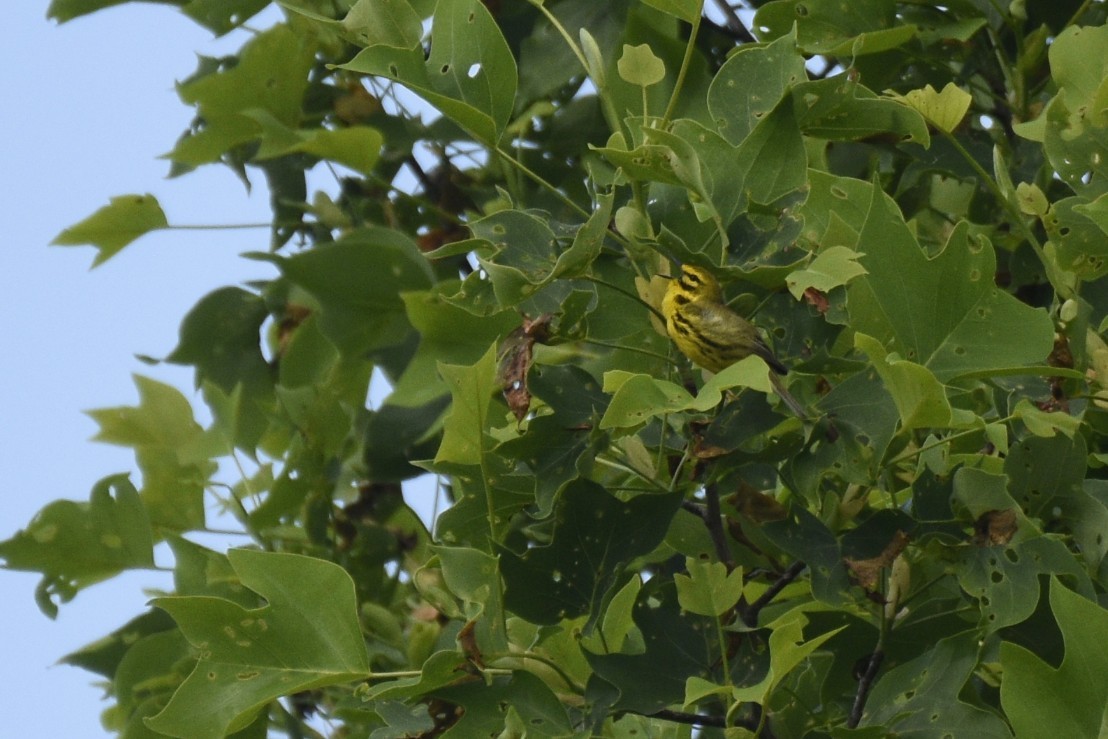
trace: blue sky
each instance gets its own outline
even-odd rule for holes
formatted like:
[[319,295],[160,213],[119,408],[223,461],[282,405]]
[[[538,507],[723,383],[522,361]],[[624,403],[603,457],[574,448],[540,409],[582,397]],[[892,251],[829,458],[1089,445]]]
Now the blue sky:
[[[128,4],[59,26],[45,19],[47,1],[13,3],[5,9],[5,42],[0,47],[0,85],[5,101],[0,123],[0,168],[7,182],[2,201],[6,219],[0,284],[6,299],[5,346],[0,355],[0,418],[4,418],[0,462],[7,482],[0,511],[0,540],[12,536],[44,505],[58,498],[86,500],[94,482],[107,474],[136,470],[130,450],[89,442],[97,428],[82,410],[136,403],[132,372],[179,386],[199,406],[188,368],[143,365],[133,354],[163,356],[172,350],[181,318],[202,295],[220,286],[272,276],[271,266],[238,258],[239,253],[267,248],[265,230],[164,232],[148,235],[96,270],[88,270],[95,253],[91,247],[63,248],[46,246],[60,230],[92,213],[114,195],[150,192],[159,198],[172,224],[265,222],[269,210],[263,182],[250,196],[230,171],[212,166],[176,180],[166,180],[167,163],[157,157],[170,149],[192,115],[177,99],[172,84],[194,71],[197,53],[212,55],[236,50],[242,37],[217,40],[176,11],[163,5]],[[4,605],[5,636],[0,642],[0,702],[5,736],[103,737],[99,714],[107,705],[91,674],[68,666],[53,666],[59,657],[103,635],[141,611],[150,594],[143,589],[169,586],[168,575],[150,572],[135,573],[85,590],[50,622],[32,601],[37,575],[0,571],[0,600]]]

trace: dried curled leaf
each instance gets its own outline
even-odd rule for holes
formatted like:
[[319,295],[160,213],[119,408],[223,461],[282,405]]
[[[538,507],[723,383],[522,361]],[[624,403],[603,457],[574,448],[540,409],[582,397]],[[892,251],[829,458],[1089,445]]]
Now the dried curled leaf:
[[532,362],[533,347],[536,342],[545,343],[549,338],[549,329],[553,316],[547,313],[533,320],[525,318],[521,326],[511,333],[502,347],[497,379],[503,390],[504,397],[517,421],[522,421],[529,411],[531,395],[527,386],[527,374]]
[[873,591],[877,583],[881,570],[892,566],[895,559],[902,553],[911,539],[907,534],[898,530],[889,543],[880,554],[873,558],[857,560],[848,557],[844,558],[844,562],[856,581],[866,590]]
[[992,546],[1005,545],[1009,543],[1018,529],[1018,522],[1015,508],[1002,510],[989,510],[979,516],[974,525],[975,534],[974,543],[980,546]]

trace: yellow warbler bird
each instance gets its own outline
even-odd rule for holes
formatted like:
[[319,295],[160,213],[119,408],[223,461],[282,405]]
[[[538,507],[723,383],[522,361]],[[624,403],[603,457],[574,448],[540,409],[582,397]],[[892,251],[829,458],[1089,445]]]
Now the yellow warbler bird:
[[682,265],[680,274],[670,281],[662,301],[662,312],[666,322],[667,332],[680,351],[698,365],[711,372],[718,372],[736,362],[753,354],[762,358],[770,368],[770,378],[775,390],[790,409],[801,418],[807,417],[804,408],[784,387],[779,375],[787,374],[788,370],[773,354],[754,326],[727,306],[724,302],[721,288],[715,277],[707,270],[688,264]]

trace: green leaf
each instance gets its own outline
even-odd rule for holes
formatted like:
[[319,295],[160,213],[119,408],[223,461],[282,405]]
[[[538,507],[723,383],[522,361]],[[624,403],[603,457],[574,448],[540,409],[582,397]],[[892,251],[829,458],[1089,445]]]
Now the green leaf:
[[[610,703],[612,712],[628,710],[650,716],[682,698],[687,681],[692,677],[707,679],[717,665],[713,664],[713,654],[718,654],[718,645],[707,640],[716,633],[713,621],[687,612],[680,607],[673,581],[659,582],[662,578],[655,577],[641,588],[633,610],[634,624],[642,635],[643,650],[636,653],[585,654],[595,673],[589,682],[585,697],[595,704],[604,696],[604,703]],[[617,693],[609,698],[603,692],[607,688]]]
[[947,399],[944,387],[930,370],[919,364],[903,360],[890,359],[878,341],[862,333],[856,333],[855,346],[866,354],[892,396],[900,415],[902,428],[909,429],[948,426],[955,422],[953,411]]
[[81,16],[92,13],[98,10],[131,1],[133,0],[51,0],[47,13],[48,18],[57,20],[60,24]]
[[686,557],[686,568],[688,575],[676,574],[674,578],[681,607],[693,613],[708,616],[719,617],[735,605],[742,593],[743,585],[743,573],[741,567],[728,572],[727,566],[721,562],[708,562],[690,557]]
[[463,601],[466,620],[476,624],[475,633],[478,647],[485,653],[503,653],[509,649],[505,628],[505,616],[499,569],[497,559],[489,554],[475,549],[459,547],[432,547],[441,562],[443,576],[449,590]]
[[517,73],[515,60],[495,20],[479,0],[451,0],[437,4],[431,31],[432,41],[430,55],[425,58],[422,48],[409,46],[404,52],[393,46],[379,44],[365,48],[350,62],[337,66],[347,70],[380,76],[402,83],[482,142],[492,146],[497,144],[509,121],[515,100]]
[[799,300],[809,288],[826,293],[849,282],[856,277],[866,274],[866,270],[857,261],[862,255],[844,246],[833,246],[819,252],[806,268],[792,272],[786,279],[786,283],[793,296]]
[[474,464],[480,463],[489,445],[485,438],[490,427],[488,415],[490,403],[495,387],[496,365],[496,347],[492,344],[475,364],[467,366],[452,365],[440,363],[437,368],[451,391],[453,401],[444,422],[443,438],[435,457],[435,463]]
[[70,600],[78,590],[131,568],[153,568],[153,536],[149,519],[138,493],[125,475],[105,477],[94,486],[88,503],[60,500],[52,502],[40,511],[28,526],[0,544],[0,553],[5,569],[41,572],[44,577],[38,588],[37,600],[41,610],[52,618],[58,613],[54,597],[62,602]]
[[354,231],[335,243],[320,245],[289,258],[275,260],[283,274],[313,295],[321,306],[321,330],[349,358],[363,358],[372,351],[396,346],[409,337],[411,331],[400,292],[429,288],[433,279],[429,265],[414,243],[398,232],[382,229]]
[[792,94],[799,125],[804,134],[829,140],[856,140],[892,134],[897,141],[914,141],[927,148],[930,143],[930,137],[924,117],[918,112],[895,101],[879,97],[872,91],[842,75],[822,80],[801,83],[793,87]]
[[507,731],[516,736],[563,737],[575,735],[564,705],[544,682],[528,671],[513,671],[510,678],[497,678],[490,682],[471,681],[437,690],[434,695],[450,704],[461,706],[464,712],[448,733],[456,737],[491,737]]
[[[181,325],[179,344],[165,360],[172,363],[190,365],[196,367],[196,384],[212,383],[229,395],[242,385],[245,403],[255,406],[245,412],[252,418],[240,418],[238,426],[247,438],[257,439],[267,424],[266,414],[272,410],[273,373],[260,348],[261,325],[270,316],[263,299],[251,292],[235,287],[225,287],[210,293],[199,301],[185,317]],[[248,423],[253,433],[243,425]]]
[[1069,497],[1078,491],[1086,475],[1087,461],[1087,447],[1083,437],[1079,435],[1072,437],[1059,435],[1050,437],[1027,437],[1012,445],[1005,460],[1005,471],[1009,478],[1008,492],[1025,514],[1048,520],[1054,517],[1052,509],[1061,499]]
[[425,695],[443,687],[459,682],[466,682],[471,679],[470,666],[465,657],[456,651],[438,651],[431,655],[423,664],[418,676],[381,682],[371,686],[366,692],[366,698],[374,701],[403,699]]
[[759,30],[760,39],[774,39],[789,33],[795,20],[798,47],[806,53],[850,57],[882,52],[905,44],[915,36],[916,28],[912,25],[896,25],[896,4],[891,0],[861,0],[844,5],[833,0],[776,0],[760,7],[754,18],[753,27]]
[[429,403],[445,395],[450,390],[438,371],[438,363],[470,364],[478,360],[489,345],[503,338],[519,325],[520,317],[515,311],[502,310],[486,315],[477,315],[452,302],[447,296],[451,289],[442,283],[433,291],[408,291],[401,295],[409,322],[421,335],[418,348],[396,383],[389,400],[397,405],[414,406]]
[[217,466],[209,459],[226,451],[226,445],[217,438],[206,435],[194,419],[189,401],[175,388],[145,377],[135,376],[140,402],[138,406],[93,410],[88,413],[101,428],[94,440],[133,447],[143,476],[142,499],[156,531],[185,531],[203,527],[205,519],[203,499],[205,485]]
[[252,610],[223,599],[203,596],[173,596],[154,599],[153,604],[169,612],[192,645],[201,651],[199,662],[162,712],[147,721],[148,727],[171,736],[215,739],[247,726],[264,706],[278,697],[305,690],[364,679],[370,674],[369,660],[357,618],[357,602],[352,579],[343,569],[329,562],[299,555],[235,549],[228,553],[232,566],[244,585],[265,599],[266,605]]
[[411,49],[422,40],[423,32],[420,16],[414,11],[407,0],[357,0],[340,24],[352,36],[356,43],[366,47],[381,45],[401,49]]
[[87,218],[61,232],[51,243],[64,246],[91,244],[99,250],[93,262],[93,268],[106,261],[132,242],[148,232],[168,227],[168,221],[157,200],[151,194],[141,195],[124,195],[111,198],[109,205],[101,208]]
[[487,454],[482,464],[465,465],[445,462],[419,462],[418,466],[437,474],[448,475],[451,482],[454,504],[439,516],[435,527],[437,538],[451,546],[466,546],[490,553],[504,530],[535,502],[533,487],[529,480],[511,474],[510,462],[495,454]]
[[1072,272],[1082,279],[1088,281],[1097,279],[1108,273],[1108,242],[1105,238],[1105,212],[1108,199],[1103,196],[1089,203],[1086,197],[1074,197],[1061,199],[1052,203],[1041,220],[1049,238],[1044,249],[1055,258],[1060,269]]
[[1018,736],[1103,736],[1105,724],[1105,707],[1108,703],[1108,685],[1100,678],[1108,668],[1108,643],[1104,638],[1108,624],[1108,614],[1103,607],[1067,589],[1055,577],[1050,581],[1049,602],[1065,643],[1065,656],[1059,668],[1054,668],[1026,649],[1010,642],[1001,642],[1000,659],[1004,674],[1000,689],[1001,704]]
[[685,411],[706,412],[723,402],[723,391],[736,387],[749,387],[768,393],[771,388],[768,378],[768,368],[760,358],[752,356],[739,361],[713,376],[701,389],[695,399],[681,386],[643,374],[631,374],[619,371],[605,372],[604,391],[615,393],[599,423],[600,429],[637,427],[656,416]]
[[766,45],[742,45],[724,63],[713,79],[708,91],[707,103],[719,133],[731,144],[738,145],[744,140],[762,119],[769,115],[791,87],[807,79],[803,56],[796,51],[796,36],[790,33]]
[[774,544],[793,557],[806,563],[811,573],[812,594],[817,600],[835,606],[845,602],[850,584],[838,541],[825,524],[802,506],[793,506],[788,519],[768,522],[760,528]]
[[703,5],[703,0],[643,0],[644,4],[648,5],[667,14],[691,24],[696,22],[701,16]]
[[197,107],[203,126],[182,138],[167,157],[180,164],[197,165],[218,161],[229,149],[257,138],[262,132],[262,126],[246,114],[261,111],[288,129],[296,129],[300,123],[302,100],[308,85],[308,73],[313,63],[315,49],[287,25],[278,25],[257,35],[242,48],[236,64],[220,68],[179,85],[178,91],[184,103]]
[[622,586],[610,600],[596,629],[591,633],[580,637],[582,647],[588,651],[596,654],[632,651],[624,648],[625,643],[642,645],[642,636],[635,626],[633,618],[633,608],[643,584],[642,578],[635,574]]
[[[180,6],[185,14],[214,33],[221,35],[244,23],[268,4],[268,0],[185,0],[174,4]],[[134,0],[52,0],[46,15],[62,23],[98,10],[125,3]]]
[[742,142],[737,153],[736,170],[743,175],[744,188],[753,202],[761,204],[769,204],[806,185],[807,156],[791,97],[786,96],[762,119]]
[[977,667],[979,648],[976,635],[971,631],[940,639],[936,645],[915,659],[894,667],[879,678],[867,700],[860,727],[880,727],[883,737],[892,732],[906,736],[948,736],[956,739],[1010,739],[1012,735],[1003,720],[992,712],[959,699],[963,688]]
[[[648,375],[633,375],[619,385],[599,424],[600,429],[617,428],[634,428],[640,426],[655,416],[676,412],[690,408],[694,402],[693,397],[682,387],[670,382],[656,379]],[[605,375],[605,391],[609,389],[610,373]]]
[[606,448],[608,441],[583,429],[566,427],[563,420],[553,416],[540,416],[529,421],[526,434],[496,446],[494,453],[516,462],[518,475],[533,486],[535,503],[538,507],[534,515],[541,517],[549,516],[557,495],[569,482],[588,473],[596,454]]
[[166,613],[157,609],[150,609],[129,621],[106,636],[60,658],[59,663],[80,667],[108,679],[113,678],[122,660],[132,645],[147,636],[176,629],[174,622]]
[[1101,163],[1108,160],[1108,119],[1102,114],[1108,96],[1108,80],[1103,73],[1108,66],[1108,26],[1084,27],[1073,25],[1060,32],[1049,46],[1050,68],[1059,91],[1049,102],[1040,120],[1045,120],[1044,148],[1051,165],[1058,174],[1073,190],[1090,198],[1108,193],[1108,178]]
[[858,238],[867,221],[875,188],[871,183],[848,177],[838,177],[814,169],[808,171],[809,193],[807,200],[798,208],[798,215],[804,219],[803,246],[811,251],[837,246],[844,246],[860,252]]
[[188,16],[217,35],[222,35],[241,26],[269,4],[269,0],[190,0],[183,4],[182,11]]
[[995,286],[993,276],[996,270],[995,253],[986,239],[971,236],[966,221],[956,224],[943,250],[932,259],[925,256],[891,198],[875,189],[859,240],[860,263],[869,273],[852,281],[846,289],[851,328],[874,337],[885,346],[900,353],[902,359],[926,366],[941,381],[968,374],[984,374],[1042,362],[1053,346],[1053,324],[1045,311],[1027,306]]
[[[113,686],[119,709],[132,717],[137,713],[142,714],[143,704],[154,697],[162,706],[169,700],[171,695],[186,678],[195,663],[195,657],[192,649],[182,633],[177,628],[143,636],[130,645],[113,678]],[[140,732],[128,730],[127,735],[141,735]]]
[[761,681],[753,685],[733,688],[732,697],[737,701],[752,701],[764,704],[768,697],[787,675],[824,643],[847,627],[843,626],[820,634],[806,641],[803,640],[803,630],[809,620],[801,613],[788,613],[766,626],[772,631],[769,637],[770,667],[769,671]]
[[379,159],[384,140],[382,134],[375,129],[365,126],[352,126],[335,130],[320,128],[298,131],[287,128],[265,110],[244,111],[243,115],[257,121],[262,125],[264,134],[259,151],[255,156],[256,160],[270,159],[294,153],[305,153],[346,166],[362,174],[371,175]]
[[624,44],[623,53],[617,62],[617,69],[621,78],[634,85],[644,88],[659,83],[665,76],[665,66],[663,61],[653,54],[648,43],[635,46]]
[[954,475],[954,499],[967,508],[974,519],[1001,511],[1016,511],[1016,533],[1009,545],[985,546],[987,542],[962,550],[956,568],[959,583],[966,593],[979,600],[982,624],[990,633],[1007,626],[1020,623],[1031,615],[1039,601],[1039,577],[1043,574],[1065,575],[1083,591],[1092,594],[1092,585],[1080,565],[1059,540],[1040,535],[1006,490],[1006,476],[989,474],[977,469],[962,467]]
[[505,585],[504,603],[507,609],[534,623],[553,624],[561,620],[588,614],[591,621],[599,617],[602,605],[626,579],[623,569],[633,558],[647,554],[660,544],[680,503],[679,495],[641,495],[625,503],[615,498],[592,480],[578,480],[566,486],[556,510],[553,536],[549,544],[532,548],[521,555],[505,549],[500,550],[501,569]]
[[227,554],[209,549],[181,537],[174,536],[166,539],[174,555],[174,583],[177,595],[217,597],[240,605],[245,608],[254,608],[262,604],[257,595],[246,588],[235,573]]

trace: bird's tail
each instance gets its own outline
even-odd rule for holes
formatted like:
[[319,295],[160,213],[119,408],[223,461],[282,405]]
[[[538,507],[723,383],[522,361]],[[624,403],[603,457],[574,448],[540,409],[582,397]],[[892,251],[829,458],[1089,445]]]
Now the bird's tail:
[[796,416],[802,420],[808,419],[808,414],[806,410],[797,399],[788,392],[779,374],[771,370],[769,373],[769,379],[775,391],[783,401]]

